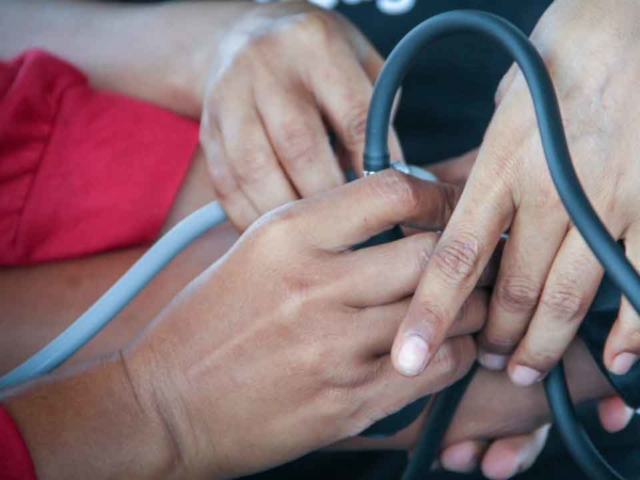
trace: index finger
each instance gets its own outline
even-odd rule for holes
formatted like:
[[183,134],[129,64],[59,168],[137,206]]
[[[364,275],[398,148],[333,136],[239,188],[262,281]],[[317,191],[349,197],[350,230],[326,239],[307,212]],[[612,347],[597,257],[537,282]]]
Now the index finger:
[[409,310],[395,339],[392,354],[394,365],[399,373],[414,377],[422,372],[440,346],[453,322],[458,311],[474,287],[512,217],[514,208],[509,191],[498,184],[492,183],[490,170],[474,171],[453,215],[428,263]]
[[[359,34],[354,34],[349,41],[333,42],[324,50],[319,50],[319,55],[313,58],[314,66],[307,70],[312,73],[306,76],[306,80],[320,108],[339,141],[338,152],[344,159],[344,168],[353,169],[361,175],[367,117],[369,106],[373,91],[373,84],[384,62],[382,58],[370,43]],[[403,160],[403,155],[395,132],[391,129],[389,135],[389,146],[394,160]]]

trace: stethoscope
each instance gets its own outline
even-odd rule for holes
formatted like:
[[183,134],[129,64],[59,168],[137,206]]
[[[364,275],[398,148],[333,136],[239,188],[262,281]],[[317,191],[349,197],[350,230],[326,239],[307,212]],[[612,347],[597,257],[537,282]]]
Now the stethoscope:
[[[423,22],[406,35],[391,53],[375,85],[368,118],[364,163],[365,174],[373,174],[392,166],[387,144],[393,101],[403,79],[415,58],[426,45],[440,38],[459,33],[481,33],[509,52],[521,69],[530,88],[545,155],[551,175],[560,197],[573,222],[606,270],[607,275],[581,329],[581,336],[605,374],[628,403],[637,408],[640,404],[640,365],[636,364],[625,377],[615,377],[609,374],[602,364],[602,353],[609,326],[619,307],[621,291],[635,309],[640,313],[640,277],[597,216],[579,182],[571,161],[557,100],[551,79],[541,57],[529,40],[517,27],[500,17],[484,12],[463,10],[441,14]],[[70,357],[102,329],[179,253],[203,233],[226,220],[226,215],[216,201],[201,208],[179,223],[158,241],[93,305],[57,337],[26,361],[0,378],[0,391],[50,372]],[[568,390],[561,361],[545,379],[545,389],[557,428],[569,452],[588,478],[595,480],[622,479],[599,454],[579,424]],[[425,478],[437,454],[441,440],[474,373],[474,368],[464,379],[436,395],[430,407],[420,440],[404,475],[404,480]],[[373,425],[362,434],[372,436],[388,436],[411,424],[425,408],[428,398],[423,398]],[[359,248],[395,240],[403,235],[400,228],[396,228],[375,237]],[[417,170],[407,172],[421,175]]]

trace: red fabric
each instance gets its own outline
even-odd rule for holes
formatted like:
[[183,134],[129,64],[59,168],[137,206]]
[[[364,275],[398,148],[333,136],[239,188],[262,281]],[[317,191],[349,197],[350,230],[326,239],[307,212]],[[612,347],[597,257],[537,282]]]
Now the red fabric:
[[157,236],[186,172],[198,141],[198,124],[152,105],[116,94],[96,91],[90,87],[85,76],[69,64],[43,51],[32,50],[7,63],[0,62],[0,265],[18,265],[74,257],[151,242]]
[[0,405],[0,477],[4,480],[36,480],[35,468],[27,447],[17,427],[7,412]]

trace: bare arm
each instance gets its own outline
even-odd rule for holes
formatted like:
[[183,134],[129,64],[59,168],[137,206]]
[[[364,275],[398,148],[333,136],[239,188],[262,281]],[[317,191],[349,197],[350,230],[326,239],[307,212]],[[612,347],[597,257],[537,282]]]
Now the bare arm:
[[3,0],[0,10],[0,58],[10,58],[29,48],[41,47],[71,62],[88,75],[92,84],[98,87],[116,91],[156,103],[182,114],[199,117],[203,101],[204,80],[218,38],[233,20],[255,6],[251,1],[185,2],[154,5],[127,5],[69,1],[46,2],[42,1]]
[[15,420],[29,448],[39,479],[93,478],[171,478],[175,459],[175,452],[170,435],[158,417],[149,413],[150,406],[140,401],[133,389],[120,356],[114,355],[109,359],[69,375],[59,376],[35,383],[4,401],[4,406]]
[[[113,356],[108,360],[76,372],[37,383],[7,399],[5,405],[18,424],[28,444],[41,478],[170,478],[180,473],[180,461],[171,435],[158,415],[153,414],[154,406],[144,401],[145,395],[136,395],[121,357]],[[544,422],[548,417],[547,405],[540,387],[521,388],[511,385],[506,374],[481,370],[464,399],[445,441],[447,445],[468,438],[488,438],[525,432]],[[579,401],[608,394],[610,389],[582,346],[574,345],[568,354],[567,364],[574,398]],[[337,444],[337,448],[408,448],[414,444],[421,422],[417,423],[393,439],[379,440],[356,438]]]

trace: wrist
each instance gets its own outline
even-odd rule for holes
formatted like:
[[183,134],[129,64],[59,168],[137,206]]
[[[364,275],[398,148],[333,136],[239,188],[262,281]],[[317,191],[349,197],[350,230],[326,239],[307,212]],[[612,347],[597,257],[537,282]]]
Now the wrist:
[[168,421],[167,414],[162,405],[158,400],[155,390],[152,386],[154,382],[144,371],[133,366],[125,354],[119,351],[116,362],[123,380],[123,384],[128,400],[138,415],[140,424],[144,425],[144,430],[148,431],[146,438],[154,440],[153,454],[146,461],[147,466],[146,471],[155,473],[148,478],[183,478],[183,455],[172,424]]
[[[188,390],[189,384],[179,372],[169,366],[166,361],[173,353],[158,353],[148,338],[143,337],[120,355],[121,361],[137,403],[145,414],[148,423],[155,426],[158,438],[162,438],[162,471],[170,473],[170,478],[206,478],[213,479],[222,478],[211,467],[215,453],[210,448],[209,438],[198,429],[199,421],[193,413]],[[176,358],[175,363],[181,364]]]
[[168,437],[157,417],[134,388],[122,358],[115,355],[88,367],[61,374],[54,374],[9,392],[3,403],[19,428],[28,447],[40,479],[90,478],[170,478],[178,475],[177,462],[168,442]]
[[[162,34],[168,37],[166,43],[168,47],[168,61],[163,72],[169,85],[167,103],[176,111],[196,118],[201,115],[206,87],[211,66],[215,62],[222,39],[240,17],[257,6],[251,0],[240,0],[242,1],[178,3],[165,3],[152,7],[154,11],[153,29],[159,29]],[[180,28],[186,24],[190,28]],[[142,18],[143,23],[149,21]],[[142,12],[145,16],[149,12]]]

